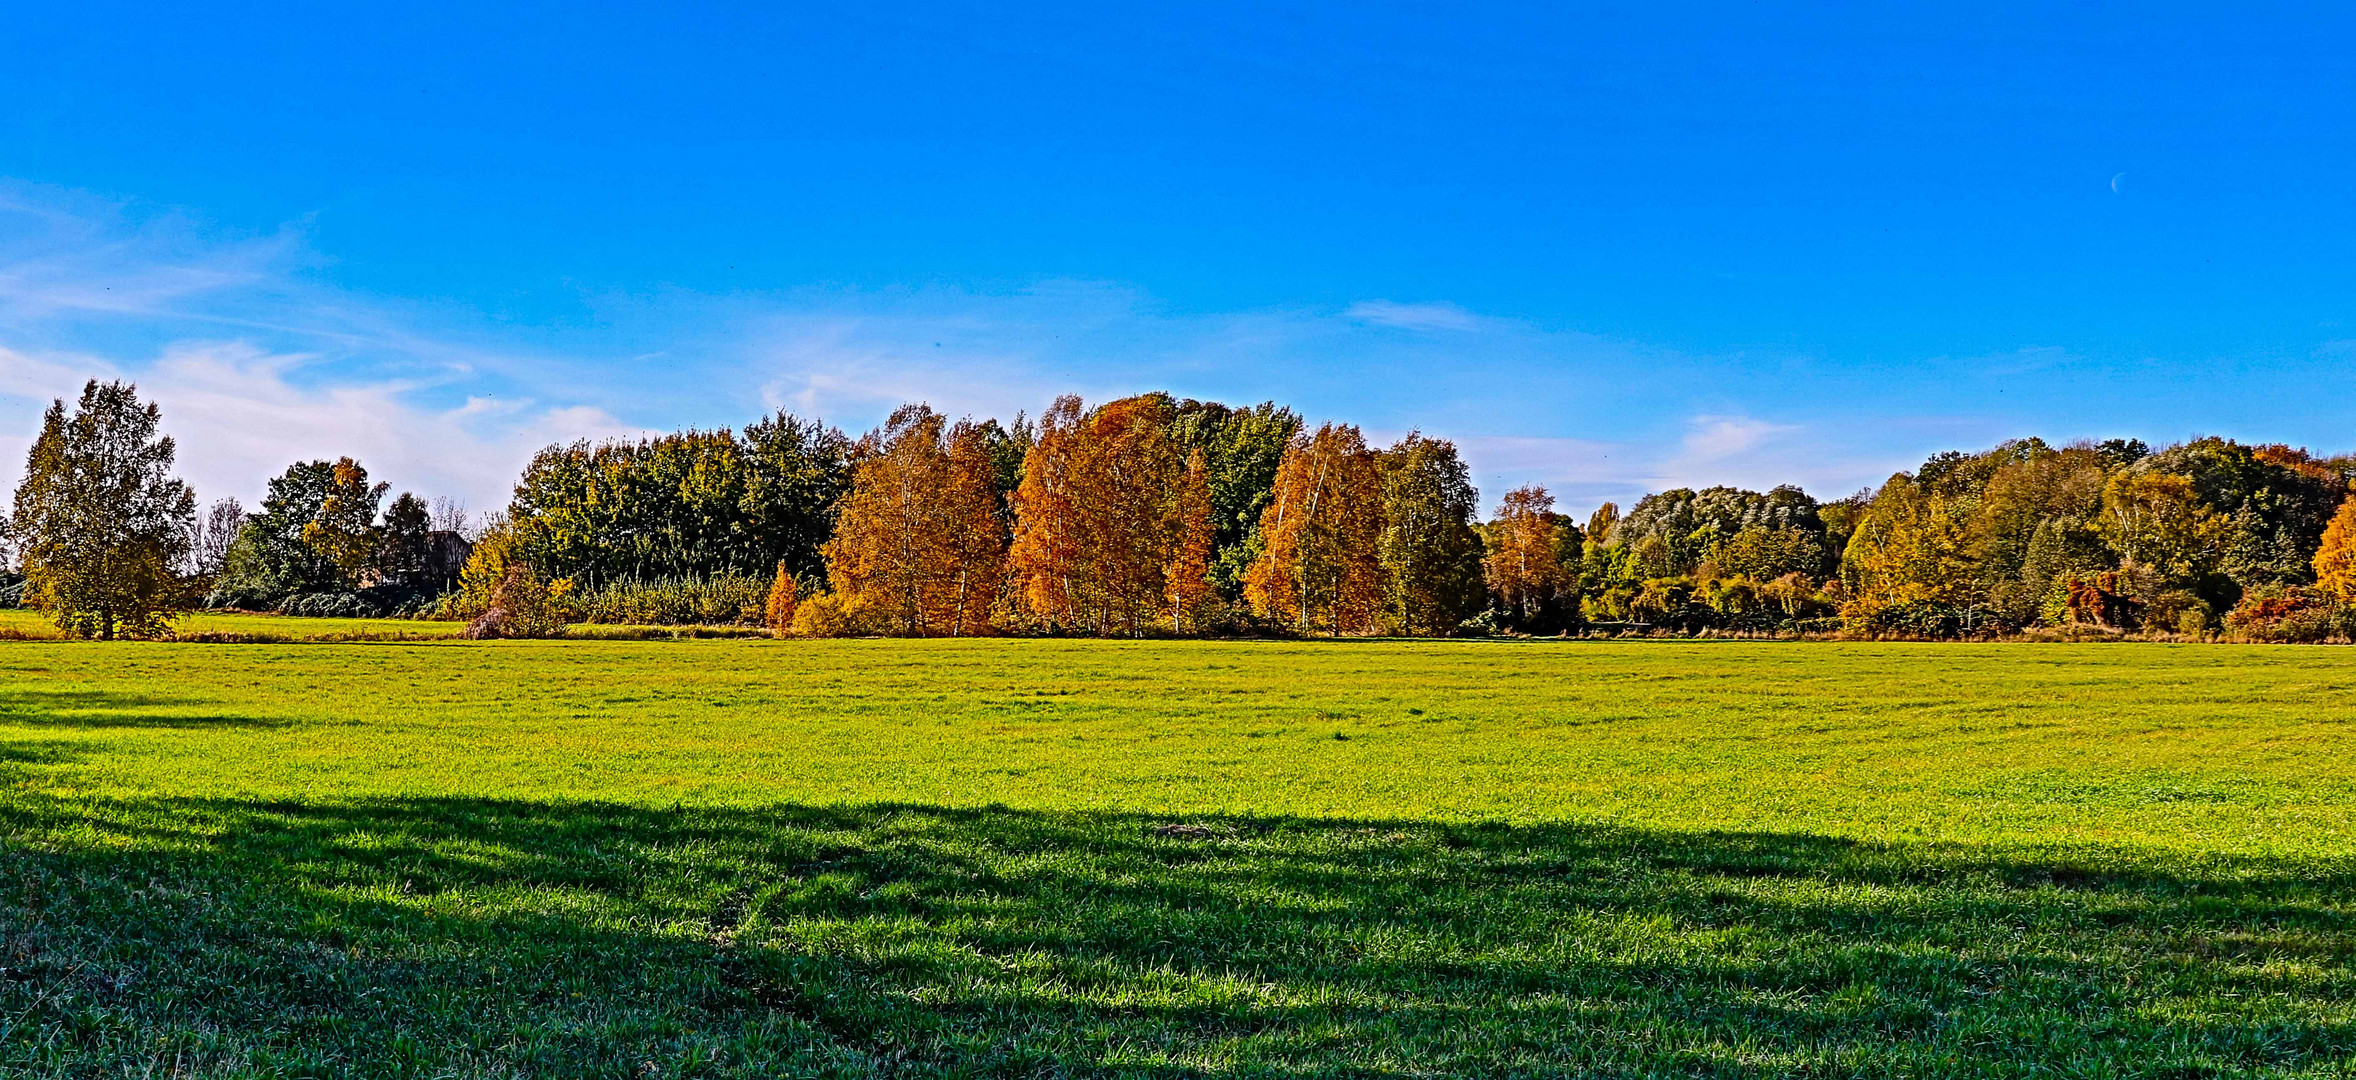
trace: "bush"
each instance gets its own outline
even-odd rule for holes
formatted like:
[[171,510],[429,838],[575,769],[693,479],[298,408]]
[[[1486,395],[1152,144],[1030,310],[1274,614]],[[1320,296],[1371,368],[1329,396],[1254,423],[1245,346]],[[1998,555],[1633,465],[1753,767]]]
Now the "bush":
[[797,605],[792,630],[795,635],[809,637],[832,637],[845,636],[853,632],[852,621],[846,615],[840,602],[833,593],[822,593],[803,600]]
[[286,599],[279,607],[280,612],[288,616],[330,618],[368,618],[382,614],[378,607],[363,596],[348,592],[299,593]]
[[2229,635],[2245,641],[2276,643],[2313,643],[2356,638],[2356,607],[2341,604],[2320,590],[2298,586],[2270,585],[2251,590],[2225,619]]
[[557,604],[560,590],[553,590],[521,563],[507,565],[505,577],[492,595],[490,606],[463,631],[463,636],[474,639],[509,638],[550,638],[562,635],[565,624]]
[[1867,638],[1899,637],[1906,638],[1950,639],[1984,635],[2004,629],[1996,620],[1994,612],[1979,607],[1927,601],[1896,603],[1875,603],[1856,601],[1843,612],[1842,631],[1845,636]]
[[2210,606],[2194,592],[2180,589],[2164,591],[2151,598],[2141,613],[2141,626],[2154,630],[2167,629],[2198,637],[2207,632],[2212,612]]
[[1506,613],[1495,607],[1491,607],[1461,622],[1454,635],[1458,637],[1494,637],[1509,633]]

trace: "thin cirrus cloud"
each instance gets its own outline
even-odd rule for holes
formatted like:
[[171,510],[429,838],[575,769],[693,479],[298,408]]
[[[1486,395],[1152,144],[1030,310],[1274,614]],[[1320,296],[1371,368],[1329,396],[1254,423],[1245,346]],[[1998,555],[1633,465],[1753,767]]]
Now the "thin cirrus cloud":
[[781,407],[862,431],[902,402],[921,400],[954,414],[1008,417],[1073,392],[1093,402],[1150,389],[1239,403],[1279,400],[1312,419],[1357,422],[1379,437],[1414,429],[1458,441],[1489,499],[1518,483],[1550,484],[1568,508],[1683,484],[1799,482],[1839,490],[1887,473],[1885,459],[1822,444],[1824,425],[1709,407],[1685,388],[1707,382],[1721,398],[1732,391],[1699,360],[1658,349],[1476,313],[1451,303],[1368,300],[1344,306],[1209,312],[1177,311],[1136,289],[1096,281],[1047,281],[999,294],[940,288],[580,296],[589,327],[498,326],[479,314],[337,288],[298,225],[261,236],[222,236],[188,220],[63,191],[0,188],[0,483],[11,487],[41,407],[93,378],[130,378],[163,407],[186,474],[202,493],[252,500],[287,462],[352,454],[397,487],[496,506],[533,450],[548,443],[737,424]]
[[1353,304],[1343,311],[1343,317],[1374,325],[1414,331],[1445,331],[1468,332],[1483,329],[1489,321],[1455,304],[1434,302],[1418,303],[1404,303],[1387,300],[1369,300]]

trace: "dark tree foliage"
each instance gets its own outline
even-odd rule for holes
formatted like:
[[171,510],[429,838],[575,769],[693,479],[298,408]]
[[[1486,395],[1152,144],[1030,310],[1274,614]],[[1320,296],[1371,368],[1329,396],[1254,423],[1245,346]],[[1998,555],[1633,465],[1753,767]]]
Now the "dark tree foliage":
[[1483,543],[1473,524],[1479,500],[1468,470],[1452,443],[1411,433],[1381,457],[1385,514],[1379,554],[1385,578],[1386,614],[1403,632],[1445,636],[1481,610],[1487,600],[1483,574]]
[[1230,603],[1241,600],[1244,572],[1259,553],[1258,525],[1271,500],[1279,464],[1290,441],[1302,430],[1302,419],[1293,411],[1270,402],[1243,408],[1188,399],[1177,402],[1171,431],[1185,450],[1202,452],[1211,499],[1215,549],[1210,576],[1214,585]]
[[1009,499],[1022,482],[1028,455],[1036,441],[1036,426],[1019,411],[1010,425],[1002,425],[995,419],[983,421],[978,428],[978,434],[990,456],[993,468],[993,487],[998,500],[1001,518],[1011,525],[1012,511]]
[[653,439],[548,447],[535,456],[518,483],[508,512],[521,559],[542,574],[592,585],[616,581],[701,578],[722,574],[771,575],[780,561],[794,573],[818,577],[825,565],[819,550],[832,533],[836,508],[849,483],[852,446],[838,430],[782,413],[747,428],[742,438],[730,431],[685,432]]
[[[770,568],[784,560],[793,573],[816,576],[825,565],[818,551],[832,534],[836,508],[849,487],[851,441],[837,429],[781,411],[746,428],[742,439],[751,474],[745,501],[741,505],[759,541],[750,568],[731,563],[730,571],[750,573]],[[1016,453],[1014,467],[1019,481],[1020,455]]]
[[2094,451],[2101,456],[2107,468],[2113,470],[2122,469],[2139,461],[2150,453],[2148,445],[2141,439],[2111,439],[2095,444]]
[[258,512],[248,515],[229,550],[209,605],[269,610],[297,594],[348,592],[354,585],[332,558],[305,540],[305,529],[316,522],[336,483],[336,463],[325,461],[298,462],[270,482]]
[[422,581],[428,574],[431,561],[432,516],[427,503],[414,494],[403,493],[384,511],[377,555],[378,572],[386,580],[406,582]]

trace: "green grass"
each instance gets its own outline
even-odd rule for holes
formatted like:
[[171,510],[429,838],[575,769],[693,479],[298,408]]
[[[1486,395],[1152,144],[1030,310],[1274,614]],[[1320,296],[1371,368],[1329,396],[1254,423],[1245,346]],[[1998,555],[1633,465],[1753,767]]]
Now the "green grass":
[[[370,638],[389,639],[428,639],[454,637],[465,625],[459,622],[361,618],[313,618],[272,615],[199,613],[184,616],[173,623],[175,632],[182,635],[234,634],[294,640]],[[44,612],[19,608],[0,608],[0,637],[57,637],[56,626]]]
[[1131,643],[1035,641],[0,645],[0,1075],[404,1076],[1143,1075],[2294,1076],[2356,1070],[2356,651],[2261,647],[1724,643]]

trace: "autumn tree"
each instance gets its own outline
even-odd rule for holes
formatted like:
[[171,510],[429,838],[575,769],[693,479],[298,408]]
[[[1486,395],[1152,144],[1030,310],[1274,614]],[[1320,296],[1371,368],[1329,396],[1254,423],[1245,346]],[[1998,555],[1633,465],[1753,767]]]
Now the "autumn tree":
[[1261,519],[1262,551],[1245,576],[1245,595],[1259,615],[1307,630],[1320,628],[1336,633],[1360,633],[1375,630],[1385,591],[1378,553],[1383,526],[1383,485],[1379,463],[1356,427],[1328,423],[1311,435],[1295,436],[1279,464],[1270,504]]
[[792,633],[798,602],[799,587],[788,563],[781,559],[765,600],[764,623],[775,637],[786,637]]
[[2310,561],[2326,526],[2349,490],[2338,472],[2303,451],[2279,445],[2253,447],[2211,436],[2162,450],[2136,462],[2131,472],[2163,472],[2187,478],[2198,501],[2223,520],[2213,569],[2239,587],[2226,592],[2277,584],[2305,584],[2311,571]]
[[1201,450],[1189,452],[1187,466],[1176,495],[1174,509],[1177,521],[1164,576],[1173,629],[1182,632],[1190,628],[1214,593],[1210,574],[1216,536],[1207,467]]
[[951,636],[967,636],[987,632],[1004,583],[1009,533],[998,481],[1001,445],[994,435],[995,425],[962,421],[950,427],[946,441],[945,474],[940,492],[948,580],[946,629]]
[[2229,521],[2205,505],[2191,479],[2174,473],[2130,471],[2115,475],[2105,488],[2100,525],[2105,538],[2126,563],[2128,569],[2148,572],[2160,587],[2187,587],[2215,566]]
[[133,385],[88,381],[71,415],[61,399],[48,408],[15,496],[10,526],[25,577],[27,603],[48,610],[60,628],[71,635],[104,639],[160,636],[194,597],[175,571],[187,556],[196,513],[194,492],[171,474],[176,455],[175,441],[157,434],[161,415],[155,404],[139,402]]
[[1820,574],[1825,559],[1819,536],[1800,530],[1752,525],[1714,543],[1709,549],[1701,567],[1714,577],[1746,579],[1761,584],[1796,575],[1812,579]]
[[1403,631],[1414,634],[1447,634],[1479,612],[1485,601],[1481,538],[1472,525],[1478,498],[1468,470],[1452,443],[1411,433],[1381,456],[1384,525],[1378,551],[1385,584],[1386,615]]
[[390,485],[385,483],[369,484],[367,471],[349,456],[334,462],[324,495],[312,518],[301,527],[302,541],[336,567],[346,587],[359,584],[362,574],[375,564],[379,539],[375,521],[380,504]]
[[856,449],[851,489],[842,501],[835,534],[823,549],[835,596],[848,619],[871,620],[893,632],[912,635],[966,635],[984,632],[1002,578],[1005,544],[994,503],[993,466],[976,425],[964,420],[953,426],[925,405],[908,405],[896,410],[883,427],[865,437]]
[[1487,587],[1518,625],[1526,625],[1560,600],[1575,582],[1559,558],[1555,538],[1557,523],[1553,497],[1542,486],[1525,486],[1508,492],[1497,508],[1489,530],[1491,542],[1484,564]]
[[348,592],[365,584],[361,576],[377,561],[379,533],[374,523],[376,504],[385,487],[368,484],[366,470],[349,457],[335,461],[298,462],[270,481],[258,511],[245,517],[237,537],[227,551],[209,605],[269,610],[298,594]]
[[1841,566],[1845,585],[1852,598],[1850,617],[1869,616],[1880,610],[1926,605],[1968,609],[1979,602],[1978,579],[1968,549],[1968,517],[1948,497],[1900,472],[1883,485],[1855,526]]
[[1198,603],[1202,592],[1191,582],[1175,579],[1209,563],[1205,539],[1211,505],[1207,474],[1200,454],[1187,454],[1171,432],[1174,409],[1166,395],[1152,394],[1116,400],[1089,411],[1076,396],[1061,397],[1040,418],[1025,463],[1024,481],[1014,493],[1014,539],[1008,562],[1016,606],[1029,618],[1050,627],[1085,631],[1136,633],[1177,611],[1180,597]]
[[[1970,510],[1965,545],[1993,609],[2009,624],[2022,627],[2036,620],[2056,590],[2059,573],[2108,569],[2108,560],[2087,561],[2074,541],[2099,515],[2108,472],[2102,455],[2087,445],[2052,451],[2039,442],[2025,453],[2016,452],[1989,474]],[[2006,446],[2024,446],[2028,440]]]
[[2343,502],[2323,533],[2319,549],[2311,562],[2316,577],[2316,588],[2344,604],[2356,604],[2356,495],[2352,495]]
[[1616,541],[1615,530],[1621,519],[1621,513],[1616,503],[1607,501],[1601,504],[1590,516],[1584,537],[1590,545],[1606,545]]

